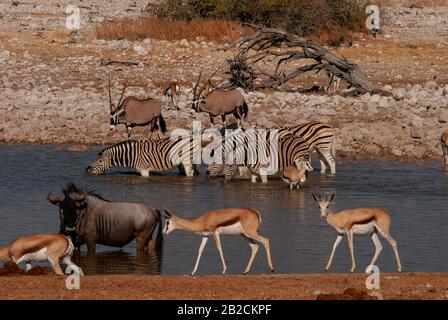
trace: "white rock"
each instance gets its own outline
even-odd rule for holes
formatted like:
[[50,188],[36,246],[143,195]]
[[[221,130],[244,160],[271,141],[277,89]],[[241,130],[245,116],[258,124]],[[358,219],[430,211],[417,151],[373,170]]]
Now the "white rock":
[[429,81],[424,84],[424,88],[427,90],[436,90],[437,88],[437,83],[434,81]]
[[381,96],[379,94],[375,94],[371,96],[370,101],[370,102],[374,103],[378,103],[380,100]]
[[146,55],[148,52],[143,46],[139,45],[135,45],[134,44],[133,49],[138,55]]

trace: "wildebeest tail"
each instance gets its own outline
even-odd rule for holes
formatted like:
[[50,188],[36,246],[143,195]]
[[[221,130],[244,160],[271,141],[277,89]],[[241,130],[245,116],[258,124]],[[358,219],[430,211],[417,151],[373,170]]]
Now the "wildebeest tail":
[[247,117],[249,110],[248,106],[245,100],[243,103],[242,109],[242,113],[244,120],[247,120]]
[[163,243],[163,226],[162,215],[159,210],[156,210],[156,211],[158,215],[158,228],[155,242],[155,246],[156,250],[158,250],[162,249]]
[[159,124],[160,128],[162,133],[165,133],[167,129],[166,127],[166,123],[161,113],[159,117],[158,116]]
[[0,249],[0,261],[2,261],[8,259],[9,259],[9,246],[7,246]]

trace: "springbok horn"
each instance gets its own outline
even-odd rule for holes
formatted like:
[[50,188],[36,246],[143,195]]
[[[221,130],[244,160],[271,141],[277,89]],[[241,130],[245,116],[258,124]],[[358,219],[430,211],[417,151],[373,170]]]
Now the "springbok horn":
[[193,97],[195,98],[197,97],[196,94],[197,89],[199,85],[200,79],[202,74],[202,70],[201,70],[197,81],[193,89]]
[[171,211],[169,211],[171,210],[165,207],[163,210],[164,210],[167,216],[172,217],[173,215]]
[[118,111],[121,106],[122,99],[124,95],[125,91],[127,87],[127,80],[124,84],[123,90],[122,90],[120,98],[115,111]]
[[113,111],[112,108],[112,102],[111,87],[111,76],[109,73],[108,86],[109,99],[110,103],[110,109],[111,113]]
[[64,199],[63,195],[62,197],[52,197],[51,195],[51,191],[50,191],[47,196],[47,200],[53,203],[58,202],[62,202]]

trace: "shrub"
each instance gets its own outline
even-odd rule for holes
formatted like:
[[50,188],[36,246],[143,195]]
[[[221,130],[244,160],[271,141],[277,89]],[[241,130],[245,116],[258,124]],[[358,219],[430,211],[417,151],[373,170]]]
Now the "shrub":
[[252,23],[272,27],[278,27],[300,35],[305,36],[337,30],[346,30],[357,31],[361,30],[365,16],[362,5],[358,1],[352,0],[231,0],[165,0],[154,10],[157,16],[164,19],[181,20],[190,20],[196,18],[212,18],[233,20],[245,23]]

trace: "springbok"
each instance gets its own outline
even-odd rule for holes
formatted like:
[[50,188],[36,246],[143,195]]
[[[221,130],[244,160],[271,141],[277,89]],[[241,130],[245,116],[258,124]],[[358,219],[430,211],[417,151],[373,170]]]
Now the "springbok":
[[[118,124],[124,124],[126,127],[126,131],[130,140],[131,135],[131,131],[133,127],[150,125],[150,139],[154,131],[160,129],[164,134],[166,131],[166,124],[161,112],[162,110],[163,103],[153,98],[141,99],[134,96],[129,96],[122,100],[126,89],[126,83],[123,88],[117,106],[114,105],[112,101],[111,88],[111,80],[109,76],[109,88],[110,116],[110,130],[114,130]],[[159,125],[156,124],[158,120]]]
[[240,122],[242,118],[246,119],[248,114],[248,106],[242,93],[237,89],[223,90],[218,88],[210,90],[207,84],[200,88],[199,89],[199,84],[202,72],[202,70],[193,89],[193,94],[192,115],[196,112],[205,112],[209,114],[211,125],[214,126],[214,117],[221,116],[223,128],[225,126],[226,116],[232,113],[237,120],[238,126],[239,128],[241,124]]
[[391,222],[390,215],[385,210],[378,208],[358,208],[345,210],[335,213],[328,207],[334,198],[334,194],[329,197],[316,196],[313,192],[313,197],[320,207],[321,214],[321,218],[325,219],[330,225],[336,229],[338,235],[334,243],[330,257],[324,271],[328,271],[331,265],[335,251],[340,242],[345,234],[347,234],[349,250],[351,255],[352,265],[350,272],[354,272],[356,265],[353,250],[353,235],[370,235],[375,246],[375,253],[370,264],[374,266],[382,249],[382,246],[377,235],[378,231],[391,245],[395,254],[397,265],[397,271],[401,273],[401,264],[396,242],[389,233]]
[[80,275],[83,275],[83,271],[70,260],[74,250],[73,242],[68,237],[58,234],[38,234],[36,235],[19,237],[8,245],[0,249],[0,261],[10,259],[15,263],[19,265],[23,260],[26,264],[26,270],[29,271],[32,267],[31,262],[35,261],[40,262],[48,260],[57,275],[63,275],[59,262],[60,259],[64,264],[77,270],[79,270]]
[[164,91],[163,94],[170,99],[170,104],[171,108],[175,110],[179,110],[179,108],[177,104],[177,98],[182,94],[181,89],[179,85],[176,81],[171,81]]
[[251,250],[251,256],[243,274],[247,274],[250,271],[253,261],[258,250],[258,245],[256,241],[260,242],[265,248],[267,256],[267,263],[272,272],[274,271],[271,259],[269,241],[257,233],[261,223],[261,218],[258,211],[248,208],[228,208],[211,211],[198,218],[193,220],[189,220],[181,218],[172,214],[169,209],[164,208],[166,221],[163,234],[167,235],[176,229],[184,230],[196,233],[202,235],[202,240],[195,265],[191,275],[196,273],[202,253],[210,235],[212,235],[221,259],[223,269],[222,274],[226,273],[227,267],[225,262],[220,239],[220,235],[242,235],[249,243]]
[[289,185],[289,189],[292,190],[295,188],[299,189],[299,182],[303,182],[304,179],[303,178],[307,173],[307,168],[304,166],[300,166],[300,170],[295,166],[287,166],[281,173],[281,177],[283,181]]
[[448,167],[448,130],[447,130],[443,132],[440,139],[440,146],[442,150],[443,157],[442,158],[442,164],[446,167]]

